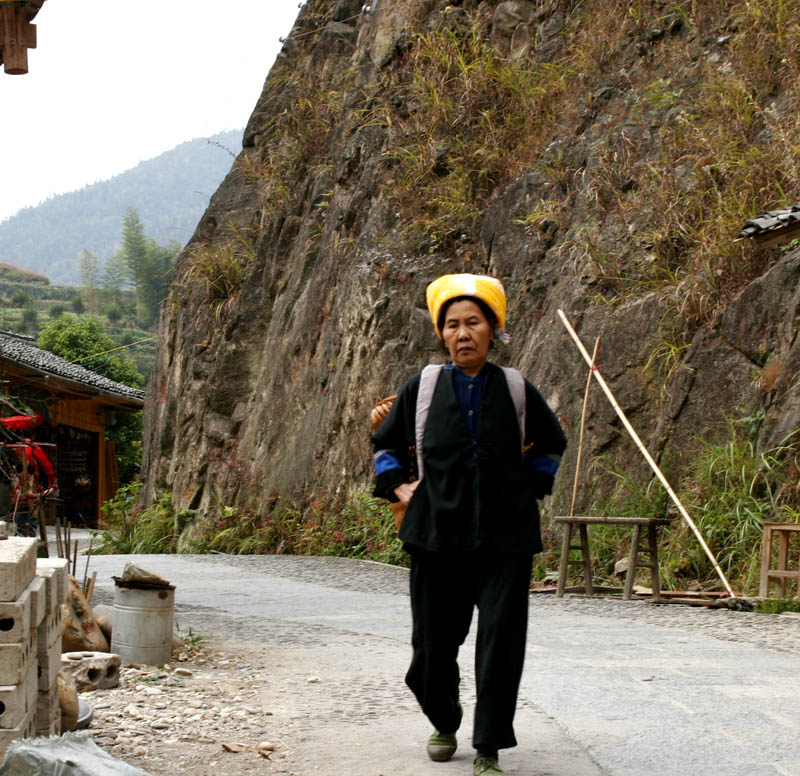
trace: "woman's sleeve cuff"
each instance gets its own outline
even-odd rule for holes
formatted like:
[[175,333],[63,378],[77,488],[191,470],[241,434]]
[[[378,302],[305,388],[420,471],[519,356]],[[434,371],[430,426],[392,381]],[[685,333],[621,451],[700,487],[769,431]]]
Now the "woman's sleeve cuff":
[[404,483],[407,479],[401,469],[389,469],[377,475],[375,489],[374,487],[373,495],[378,498],[384,498],[391,502],[399,501],[394,492],[395,488]]

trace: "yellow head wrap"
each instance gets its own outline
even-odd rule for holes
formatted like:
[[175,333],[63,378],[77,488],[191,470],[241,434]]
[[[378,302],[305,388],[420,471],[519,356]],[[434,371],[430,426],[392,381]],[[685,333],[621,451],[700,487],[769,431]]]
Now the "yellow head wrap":
[[464,296],[478,298],[487,305],[497,317],[498,327],[504,328],[506,320],[506,296],[501,282],[494,277],[470,274],[452,274],[439,277],[427,286],[426,294],[427,304],[437,335],[441,338],[442,334],[439,328],[438,321],[443,305],[455,298]]

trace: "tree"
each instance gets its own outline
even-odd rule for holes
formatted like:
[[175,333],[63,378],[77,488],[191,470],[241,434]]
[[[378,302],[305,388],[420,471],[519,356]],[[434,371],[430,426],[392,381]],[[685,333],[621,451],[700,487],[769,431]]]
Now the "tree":
[[[137,388],[143,387],[144,379],[132,358],[127,355],[120,355],[117,345],[105,329],[101,321],[93,316],[79,316],[69,313],[65,313],[59,317],[48,322],[41,331],[38,342],[40,347],[115,381]],[[141,464],[142,412],[118,415],[114,424],[106,432],[107,438],[115,444],[121,483],[126,484],[132,481],[138,474]]]
[[115,342],[99,319],[90,315],[80,316],[70,313],[65,313],[44,326],[39,336],[39,347],[123,384],[139,388],[143,387],[144,379],[132,358],[127,355],[120,355]]
[[123,314],[119,304],[113,303],[106,306],[104,311],[106,316],[111,323],[117,323],[121,319]]
[[33,303],[32,297],[26,291],[18,290],[11,297],[11,304],[15,307],[22,308]]
[[121,292],[130,287],[130,277],[124,253],[119,251],[106,261],[102,281],[103,289],[110,294],[117,301]]
[[38,312],[32,300],[24,306],[22,310],[21,322],[22,324],[21,331],[25,331],[30,334],[35,335],[38,328]]
[[156,320],[160,304],[165,295],[172,276],[180,246],[174,241],[164,247],[147,237],[137,211],[129,207],[123,220],[123,245],[122,252],[129,275],[133,281],[136,295],[137,317],[145,326],[150,326]]
[[95,290],[99,287],[100,273],[100,265],[97,257],[89,251],[84,249],[81,254],[79,265],[82,285],[89,290]]

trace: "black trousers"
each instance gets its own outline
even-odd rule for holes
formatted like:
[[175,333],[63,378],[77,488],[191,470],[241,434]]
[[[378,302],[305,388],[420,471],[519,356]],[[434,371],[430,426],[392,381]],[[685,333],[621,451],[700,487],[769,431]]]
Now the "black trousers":
[[412,641],[413,655],[406,681],[435,729],[444,733],[455,732],[460,726],[462,714],[459,698],[460,675],[457,660],[459,649],[468,634],[474,608],[479,608],[475,661],[477,700],[474,718],[473,745],[480,752],[516,746],[513,723],[525,652],[532,553],[502,553],[485,550],[463,553],[438,553],[411,547],[410,591],[413,622]]

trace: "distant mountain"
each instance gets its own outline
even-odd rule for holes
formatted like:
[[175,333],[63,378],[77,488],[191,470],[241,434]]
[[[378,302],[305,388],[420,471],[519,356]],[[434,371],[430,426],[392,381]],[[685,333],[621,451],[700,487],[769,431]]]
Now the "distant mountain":
[[56,284],[71,285],[80,283],[79,256],[85,248],[103,261],[116,252],[120,244],[123,217],[127,208],[136,207],[147,235],[162,245],[173,239],[183,244],[190,238],[211,196],[230,169],[235,155],[241,150],[242,130],[233,130],[206,138],[190,140],[111,179],[86,186],[77,191],[53,197],[35,207],[26,208],[0,223],[0,261],[46,274]]

